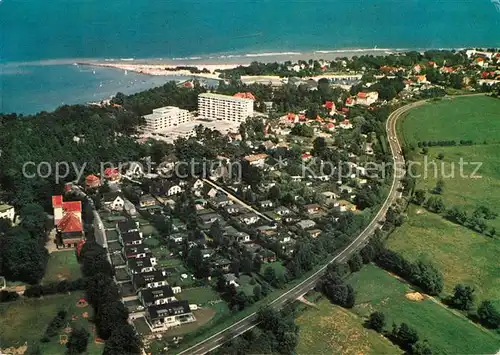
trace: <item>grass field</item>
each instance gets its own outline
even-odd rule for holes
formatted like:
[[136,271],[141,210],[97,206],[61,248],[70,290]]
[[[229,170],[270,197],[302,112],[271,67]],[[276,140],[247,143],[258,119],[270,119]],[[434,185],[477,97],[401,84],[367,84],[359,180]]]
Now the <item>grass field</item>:
[[[500,134],[500,100],[487,97],[477,96],[446,99],[411,110],[406,117],[398,122],[399,136],[404,138],[405,143],[416,145],[416,141],[441,140],[472,140],[477,144],[470,146],[436,147],[429,148],[427,156],[422,155],[419,148],[410,153],[409,159],[420,164],[417,168],[417,189],[423,189],[429,192],[435,187],[438,179],[444,179],[444,188],[441,196],[447,208],[454,206],[464,208],[470,215],[478,206],[485,206],[500,214]],[[458,282],[474,285],[479,299],[493,299],[500,307],[500,267],[498,261],[500,253],[500,245],[499,241],[446,221],[443,217],[427,212],[422,208],[411,206],[408,212],[407,222],[392,233],[388,241],[388,246],[411,259],[424,258],[431,259],[445,275],[445,292],[449,293]],[[471,164],[463,165],[463,175],[460,171],[460,161],[469,162],[478,162],[483,163],[476,174],[479,178],[470,175],[476,167]],[[500,217],[487,221],[488,226],[500,230]],[[436,158],[440,152],[444,154],[442,161]]]
[[[30,347],[38,343],[48,325],[59,310],[64,309],[68,310],[68,327],[79,326],[86,328],[92,336],[89,339],[88,354],[92,355],[102,354],[103,346],[94,342],[93,331],[93,325],[87,320],[82,317],[83,312],[91,312],[90,306],[83,308],[75,307],[78,300],[83,297],[83,292],[74,292],[69,295],[57,295],[45,297],[44,299],[24,299],[19,301],[0,304],[0,343],[3,348],[10,347],[17,347],[22,346],[26,341]],[[49,343],[41,343],[40,347],[43,354],[65,354],[66,349],[65,345],[59,344],[59,337],[54,337]],[[72,315],[78,316],[75,321],[71,321]],[[65,335],[63,328],[60,333]]]
[[399,323],[405,322],[417,330],[421,339],[427,339],[433,350],[434,354],[487,354],[496,353],[500,348],[500,336],[493,333],[471,322],[465,317],[430,299],[426,299],[422,301],[411,301],[404,296],[411,291],[408,285],[373,265],[367,265],[359,272],[352,275],[349,281],[353,286],[356,292],[356,304],[352,312],[362,317],[368,317],[371,312],[380,311],[386,315],[387,331],[391,328],[393,322]]
[[397,251],[406,257],[412,260],[420,258],[430,260],[444,273],[445,293],[450,293],[458,282],[474,285],[476,292],[476,296],[480,299],[491,299],[497,301],[500,307],[500,264],[498,260],[500,253],[500,241],[481,235],[461,226],[452,223],[440,216],[425,210],[417,206],[411,206],[408,210],[408,219],[404,224],[392,233],[387,242],[390,249]]
[[80,266],[77,260],[76,255],[74,250],[70,250],[66,251],[59,251],[51,253],[47,266],[47,267],[42,283],[66,280],[75,280],[81,277],[81,273]]
[[483,96],[477,96],[473,97],[458,97],[443,99],[439,101],[430,103],[410,111],[407,115],[398,122],[399,129],[406,144],[415,144],[419,141],[459,140],[471,140],[477,143],[483,143],[485,140],[489,143],[500,143],[500,137],[498,133],[500,130],[500,100]]
[[196,288],[183,289],[181,293],[175,296],[179,299],[187,300],[191,303],[205,305],[209,303],[207,302],[219,300],[220,298],[219,294],[209,287],[194,287]]
[[338,306],[331,304],[327,299],[322,299],[316,304],[317,308],[310,307],[297,317],[296,324],[300,326],[299,341],[297,348],[297,354],[301,355],[312,354],[351,354],[355,355],[362,354],[398,354],[402,353],[399,348],[395,346],[389,341],[374,331],[366,329],[363,325],[363,319],[348,311]]

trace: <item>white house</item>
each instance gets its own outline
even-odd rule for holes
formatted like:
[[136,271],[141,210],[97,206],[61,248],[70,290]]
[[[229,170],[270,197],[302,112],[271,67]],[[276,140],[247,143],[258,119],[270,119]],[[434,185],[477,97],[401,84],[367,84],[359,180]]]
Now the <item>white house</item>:
[[240,215],[240,220],[247,225],[255,224],[259,219],[259,216],[256,214],[252,212],[248,213],[247,213],[241,216]]
[[166,192],[167,197],[168,196],[171,196],[179,194],[183,191],[183,189],[180,185],[174,184],[170,186]]
[[148,307],[145,313],[145,319],[152,332],[162,332],[176,326],[196,321],[196,319],[191,311],[188,301],[182,300],[184,301],[177,301],[159,305],[155,305]]
[[109,193],[103,194],[102,203],[104,207],[114,211],[122,211],[124,207],[125,201],[124,197],[120,193],[116,192],[113,192]]
[[138,293],[138,297],[142,304],[146,307],[153,305],[160,305],[176,301],[178,300],[174,297],[174,293],[171,287],[167,285],[156,288],[147,288],[143,289]]
[[2,218],[10,220],[12,222],[14,222],[15,214],[15,209],[13,206],[5,204],[0,204],[0,219]]
[[195,191],[202,189],[204,185],[203,181],[201,179],[198,179],[193,183],[192,190]]
[[374,91],[372,92],[360,92],[357,94],[356,103],[360,105],[368,106],[374,103],[378,100],[378,92]]

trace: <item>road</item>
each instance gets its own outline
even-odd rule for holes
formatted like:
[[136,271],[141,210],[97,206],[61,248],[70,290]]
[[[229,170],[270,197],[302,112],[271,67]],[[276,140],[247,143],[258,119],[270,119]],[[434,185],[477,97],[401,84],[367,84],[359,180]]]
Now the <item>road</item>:
[[255,213],[260,217],[269,222],[272,222],[273,220],[258,211],[251,206],[247,204],[243,201],[230,193],[216,184],[211,181],[207,179],[203,179],[203,182],[222,192],[226,195],[227,195],[229,199],[241,205],[242,205],[249,210]]
[[[286,303],[294,300],[314,288],[318,281],[329,264],[335,262],[346,262],[352,254],[364,246],[376,229],[381,227],[381,221],[383,220],[388,209],[398,197],[398,190],[400,186],[400,180],[404,175],[404,158],[401,152],[401,147],[397,137],[396,126],[396,122],[402,114],[415,107],[422,105],[426,101],[419,101],[399,108],[391,113],[386,123],[386,129],[394,166],[395,168],[389,194],[378,212],[368,226],[343,250],[331,259],[319,270],[302,282],[269,303],[269,307],[280,308]],[[253,313],[192,347],[180,352],[179,355],[204,354],[219,347],[226,342],[240,335],[256,326],[256,313]]]

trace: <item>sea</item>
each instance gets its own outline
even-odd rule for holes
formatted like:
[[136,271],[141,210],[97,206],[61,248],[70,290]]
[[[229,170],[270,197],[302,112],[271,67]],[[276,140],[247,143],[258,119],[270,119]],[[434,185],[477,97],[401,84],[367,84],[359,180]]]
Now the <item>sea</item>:
[[253,56],[260,61],[280,53],[325,53],[346,50],[374,48],[408,49],[429,48],[500,47],[500,6],[497,0],[52,0],[0,0],[0,112],[34,113],[43,110],[51,110],[62,104],[84,103],[108,98],[117,92],[132,93],[163,84],[170,80],[186,80],[186,77],[154,77],[113,69],[74,65],[81,60],[132,59],[206,59],[224,61],[229,58]]

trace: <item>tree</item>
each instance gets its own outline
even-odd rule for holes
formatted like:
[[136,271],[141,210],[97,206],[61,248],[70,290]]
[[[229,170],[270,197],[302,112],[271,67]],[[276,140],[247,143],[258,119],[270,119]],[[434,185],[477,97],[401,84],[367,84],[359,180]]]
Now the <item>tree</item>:
[[435,188],[434,188],[433,192],[437,194],[441,194],[443,192],[444,186],[445,184],[443,179],[439,179],[436,184]]
[[414,344],[418,342],[419,338],[417,331],[409,326],[405,323],[401,323],[399,327],[397,327],[397,329],[396,334],[393,334],[402,348],[406,350],[410,350]]
[[133,327],[129,324],[125,324],[117,327],[113,330],[110,337],[106,342],[104,350],[102,355],[116,355],[131,354],[129,355],[137,354],[141,354],[141,350],[142,344],[135,331]]
[[442,152],[440,152],[437,157],[439,160],[443,160],[444,158],[444,153]]
[[272,284],[273,283],[275,282],[276,278],[276,272],[274,268],[270,266],[267,266],[264,271],[264,275],[263,275],[266,280],[267,281]]
[[369,244],[364,247],[364,248],[360,250],[360,254],[362,258],[364,264],[367,264],[371,262],[375,257],[375,251],[372,245],[370,244]]
[[255,298],[255,300],[259,300],[261,298],[262,294],[262,289],[260,285],[258,284],[254,286],[253,290],[253,294]]
[[68,354],[79,354],[85,351],[87,347],[90,334],[86,329],[82,328],[74,328],[72,331],[66,344],[68,350]]
[[432,350],[427,342],[428,341],[419,341],[413,345],[411,349],[411,354],[414,355],[432,355]]
[[114,301],[112,302],[100,304],[95,315],[95,321],[97,332],[102,339],[108,339],[116,328],[121,326],[127,322],[128,316],[128,312],[123,303],[119,301]]
[[356,253],[349,259],[348,264],[351,271],[352,272],[356,272],[360,270],[362,270],[361,269],[363,265],[363,260],[359,253]]
[[423,147],[422,149],[422,153],[425,155],[427,155],[429,151],[428,147]]
[[422,205],[425,202],[426,198],[426,194],[425,190],[421,189],[419,189],[415,191],[413,199],[413,202],[418,205]]
[[474,304],[474,298],[475,300],[474,292],[475,290],[471,286],[459,284],[455,286],[453,295],[451,298],[451,305],[455,308],[466,311],[471,309]]
[[500,312],[498,311],[490,300],[486,300],[482,302],[477,311],[478,316],[480,321],[485,327],[494,329],[500,327]]
[[384,313],[380,312],[375,312],[371,313],[368,320],[367,321],[367,325],[372,329],[380,333],[382,332],[385,326],[385,317]]

